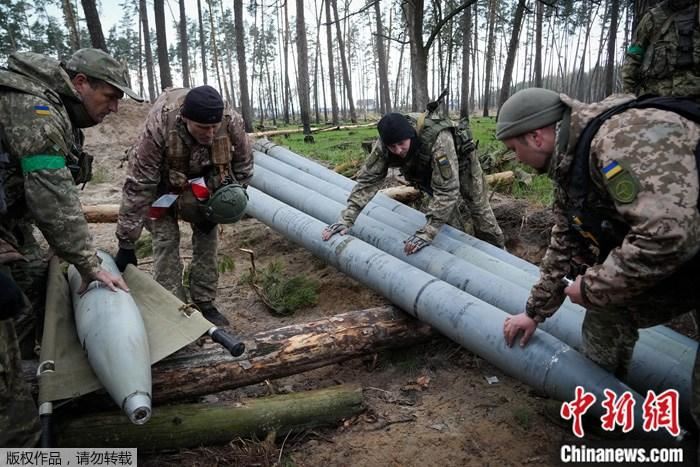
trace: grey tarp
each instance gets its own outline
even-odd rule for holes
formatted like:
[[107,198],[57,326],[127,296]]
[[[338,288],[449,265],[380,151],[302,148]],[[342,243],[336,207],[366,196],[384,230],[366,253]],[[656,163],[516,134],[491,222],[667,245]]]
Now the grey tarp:
[[[64,273],[64,265],[56,258],[52,258],[49,269],[46,308],[39,369],[39,404],[81,396],[103,387],[93,373],[76,333],[68,283]],[[208,331],[212,324],[203,317],[200,312],[185,308],[183,303],[160,285],[148,274],[132,266],[128,266],[123,276],[142,315],[148,336],[151,365],[194,341]]]

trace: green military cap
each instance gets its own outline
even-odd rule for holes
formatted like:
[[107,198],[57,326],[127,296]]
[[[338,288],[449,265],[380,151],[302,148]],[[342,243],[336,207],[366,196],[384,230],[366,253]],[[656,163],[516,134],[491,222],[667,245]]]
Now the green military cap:
[[519,136],[534,130],[546,127],[558,121],[562,118],[566,106],[561,100],[558,93],[547,89],[539,88],[530,88],[516,92],[503,104],[499,112],[496,127],[496,139],[503,140]]
[[102,50],[93,48],[84,48],[75,52],[65,64],[65,69],[84,74],[90,77],[102,80],[119,89],[136,101],[141,102],[145,100],[128,86],[127,69],[110,55]]

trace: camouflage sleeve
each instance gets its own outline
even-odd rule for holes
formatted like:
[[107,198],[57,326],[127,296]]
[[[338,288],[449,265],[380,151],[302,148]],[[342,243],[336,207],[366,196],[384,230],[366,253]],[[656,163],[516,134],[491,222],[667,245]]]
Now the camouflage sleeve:
[[60,116],[54,108],[47,105],[42,99],[25,95],[22,104],[15,121],[22,122],[5,130],[8,145],[19,159],[24,179],[24,192],[26,204],[33,220],[57,255],[75,266],[82,276],[91,280],[100,269],[100,265],[71,173],[66,167],[67,146],[63,135],[72,134],[67,118]]
[[233,145],[232,163],[232,168],[234,175],[240,184],[248,185],[253,175],[254,165],[251,143],[245,131],[245,126],[242,116],[236,112],[232,112],[232,118],[229,124],[229,136]]
[[541,322],[556,312],[565,299],[563,278],[570,270],[571,259],[580,248],[580,243],[570,230],[565,213],[564,200],[564,190],[558,185],[555,189],[555,197],[554,210],[555,222],[551,232],[550,241],[547,251],[540,265],[540,277],[531,290],[525,309],[527,315]]
[[350,194],[348,198],[346,209],[343,210],[338,221],[350,226],[352,226],[362,210],[370,201],[380,189],[381,183],[388,173],[388,166],[387,162],[383,156],[384,148],[381,140],[377,140],[370,154],[356,177],[357,182]]
[[[601,175],[615,204],[616,209],[630,227],[620,247],[613,249],[603,263],[587,270],[582,283],[582,294],[588,303],[598,308],[611,304],[623,304],[627,299],[640,295],[677,271],[684,263],[697,254],[700,244],[700,215],[697,204],[699,187],[694,150],[700,135],[700,127],[670,112],[649,109],[643,111],[627,112],[611,119],[603,126],[594,140],[591,150],[601,155],[597,165],[598,169],[606,168],[606,175]],[[617,163],[622,170],[609,170]]]
[[623,92],[632,94],[636,94],[642,81],[641,71],[641,67],[646,48],[648,47],[653,25],[651,20],[651,16],[648,14],[642,17],[634,35],[634,39],[627,48],[623,65],[622,70]]
[[433,193],[426,210],[426,224],[415,232],[417,236],[431,243],[438,231],[448,220],[455,208],[460,197],[459,180],[459,165],[453,138],[450,130],[443,130],[437,137],[433,147],[431,186]]
[[150,206],[156,198],[158,185],[160,181],[164,162],[166,138],[163,119],[162,104],[156,102],[147,117],[144,127],[135,144],[129,151],[127,175],[123,188],[122,197],[116,232],[120,248],[133,249],[142,232],[144,219]]

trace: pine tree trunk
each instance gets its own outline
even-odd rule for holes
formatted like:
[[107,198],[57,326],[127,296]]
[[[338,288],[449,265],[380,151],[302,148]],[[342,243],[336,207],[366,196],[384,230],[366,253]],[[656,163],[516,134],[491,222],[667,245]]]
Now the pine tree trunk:
[[512,80],[513,69],[520,39],[520,32],[522,25],[525,8],[525,0],[519,0],[513,17],[512,32],[508,48],[507,56],[498,103],[498,110],[510,95],[510,88]]
[[378,64],[380,107],[380,113],[386,113],[391,112],[392,108],[388,77],[388,64],[384,42],[384,30],[382,22],[380,6],[380,0],[377,0],[374,6],[377,31],[377,39],[376,43]]
[[147,13],[146,0],[139,0],[139,13],[141,20],[141,26],[143,31],[145,58],[147,75],[149,96],[150,102],[154,102],[157,96],[155,89],[153,56],[151,46],[151,40]]
[[239,79],[240,95],[241,111],[245,124],[246,132],[252,132],[253,128],[253,115],[251,107],[248,87],[247,72],[247,65],[245,51],[245,42],[243,21],[242,2],[238,1],[234,1],[234,22],[237,60],[238,64]]
[[290,113],[289,109],[290,99],[289,65],[288,54],[289,56],[289,31],[288,6],[288,2],[285,0],[283,9],[284,15],[283,49],[284,67],[284,88],[283,92],[284,96],[283,117],[284,124],[290,124]]
[[614,90],[615,62],[616,56],[616,37],[618,28],[620,1],[618,0],[611,0],[610,9],[610,24],[607,47],[608,59],[605,70],[605,87],[604,92],[605,96],[612,94]]
[[183,87],[188,88],[191,86],[189,65],[188,46],[187,23],[187,17],[185,11],[185,0],[179,0],[179,13],[180,17],[179,26],[180,53],[183,79]]
[[239,437],[251,438],[257,435],[264,437],[267,432],[275,432],[281,435],[294,431],[301,431],[315,427],[334,424],[343,419],[348,418],[364,410],[361,387],[353,385],[338,385],[330,388],[245,400],[243,404],[235,401],[215,404],[196,404],[154,407],[152,418],[144,425],[134,425],[121,413],[96,414],[65,421],[59,424],[56,431],[59,447],[124,447],[137,448],[139,452],[189,448],[218,444],[225,444]]
[[82,5],[87,25],[91,40],[92,47],[104,50],[104,51],[108,52],[105,41],[95,0],[81,0]]
[[332,112],[332,119],[331,123],[334,125],[338,125],[339,121],[339,111],[337,99],[337,89],[335,81],[335,69],[333,53],[332,23],[331,16],[331,7],[330,0],[325,0],[326,25],[327,24],[326,30],[327,44],[328,66],[330,92]]
[[224,93],[224,88],[221,77],[221,74],[219,70],[219,57],[216,42],[216,31],[214,23],[213,15],[212,0],[207,0],[208,8],[209,12],[210,28],[210,34],[213,57],[214,68],[218,85],[219,91],[223,96]]
[[344,85],[346,91],[351,123],[357,123],[357,119],[350,77],[349,65],[346,59],[346,53],[341,31],[337,7],[337,0],[326,0],[332,2],[337,37],[340,54]]
[[536,15],[535,38],[535,50],[534,67],[535,69],[534,87],[543,87],[542,70],[542,35],[544,11],[544,2],[537,0],[536,3]]
[[161,90],[168,88],[173,86],[168,56],[168,49],[166,35],[166,26],[164,12],[164,0],[154,0],[154,8],[156,28],[157,51],[160,73]]
[[69,38],[70,50],[73,52],[77,51],[80,47],[80,42],[77,25],[75,12],[71,0],[63,0],[62,5],[64,17],[64,21],[69,34]]
[[308,56],[306,33],[304,9],[304,0],[296,0],[296,40],[298,56],[298,89],[300,108],[300,115],[304,132],[304,138],[305,142],[313,142],[313,137],[310,128],[310,108],[309,85]]
[[471,52],[470,48],[472,20],[471,19],[471,8],[466,8],[463,14],[462,21],[462,31],[463,35],[462,48],[462,65],[460,107],[460,119],[469,119],[469,102],[470,94],[469,90],[470,80],[470,56]]
[[489,110],[492,75],[493,71],[495,50],[495,34],[496,12],[498,5],[498,0],[489,0],[489,12],[488,33],[486,59],[485,71],[484,88],[483,117],[489,117]]
[[198,11],[199,33],[199,38],[201,54],[203,81],[204,85],[208,84],[207,71],[206,51],[205,46],[205,35],[203,25],[202,11],[201,4],[201,0],[197,0]]

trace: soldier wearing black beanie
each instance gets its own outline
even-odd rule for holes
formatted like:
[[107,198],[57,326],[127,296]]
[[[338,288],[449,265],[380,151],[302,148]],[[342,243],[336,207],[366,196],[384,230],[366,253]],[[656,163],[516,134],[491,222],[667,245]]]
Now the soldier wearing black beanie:
[[208,85],[204,85],[198,87],[192,88],[186,96],[182,108],[181,115],[186,118],[195,122],[203,124],[213,124],[221,122],[223,116],[224,104],[221,96],[216,89]]
[[377,125],[378,132],[385,146],[389,146],[404,140],[413,138],[417,136],[415,129],[404,115],[399,113],[388,113],[381,118]]

